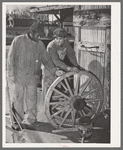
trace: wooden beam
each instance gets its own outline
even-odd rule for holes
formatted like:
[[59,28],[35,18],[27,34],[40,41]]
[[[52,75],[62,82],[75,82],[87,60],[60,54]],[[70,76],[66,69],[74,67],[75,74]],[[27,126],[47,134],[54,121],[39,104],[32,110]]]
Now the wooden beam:
[[54,15],[58,20],[61,24],[61,19],[55,14]]
[[49,11],[38,11],[32,13],[45,14],[59,14],[59,10],[51,10]]
[[30,8],[30,12],[39,12],[41,13],[46,12],[44,13],[56,10],[59,11],[57,10],[65,9],[74,8],[74,5],[48,5],[50,6],[38,7],[32,7]]

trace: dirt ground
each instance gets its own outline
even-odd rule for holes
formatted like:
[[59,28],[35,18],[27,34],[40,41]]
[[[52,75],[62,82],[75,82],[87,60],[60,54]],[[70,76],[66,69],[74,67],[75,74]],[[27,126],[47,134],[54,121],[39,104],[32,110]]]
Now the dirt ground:
[[[78,131],[67,132],[53,133],[51,132],[56,129],[51,125],[47,119],[46,114],[45,116],[45,111],[44,102],[42,99],[42,95],[41,88],[37,88],[38,101],[37,104],[38,108],[37,106],[38,112],[37,119],[40,124],[38,128],[35,131],[31,129],[27,130],[26,129],[26,133],[30,138],[33,144],[34,143],[81,143],[81,137]],[[93,130],[93,132],[92,136],[88,139],[87,139],[83,142],[90,143],[110,143],[110,132],[107,130],[102,130],[96,129],[98,130]],[[13,141],[14,137],[15,139],[15,134],[13,137],[13,133],[10,130],[6,129],[6,143],[11,143],[15,142],[19,143],[16,141],[17,139]],[[97,118],[96,126],[100,126],[100,122],[102,124],[103,121],[101,117],[98,120]],[[9,113],[8,106],[8,101],[6,101],[6,111],[7,115]],[[8,119],[6,119],[6,125],[10,127],[10,120]],[[9,118],[9,117],[10,116],[6,117]],[[13,92],[12,90],[11,92]]]

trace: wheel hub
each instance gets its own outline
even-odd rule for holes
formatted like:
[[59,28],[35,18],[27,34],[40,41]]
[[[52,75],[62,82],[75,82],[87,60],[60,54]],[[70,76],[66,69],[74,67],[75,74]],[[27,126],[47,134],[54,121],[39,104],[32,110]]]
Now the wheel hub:
[[79,96],[74,96],[71,101],[73,103],[71,103],[74,109],[76,109],[78,111],[83,109],[86,105],[86,103],[84,99],[83,99]]

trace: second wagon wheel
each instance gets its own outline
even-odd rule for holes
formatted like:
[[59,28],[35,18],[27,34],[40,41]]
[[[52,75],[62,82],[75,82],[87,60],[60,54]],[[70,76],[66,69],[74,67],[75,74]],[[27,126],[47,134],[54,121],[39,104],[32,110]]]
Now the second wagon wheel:
[[57,78],[52,84],[48,90],[48,91],[45,98],[45,112],[48,119],[51,124],[56,128],[71,128],[75,127],[76,124],[80,117],[87,116],[91,116],[89,117],[94,118],[100,111],[102,107],[103,101],[103,89],[100,81],[96,76],[91,73],[87,71],[81,71],[77,74],[72,72],[67,73],[62,76]]

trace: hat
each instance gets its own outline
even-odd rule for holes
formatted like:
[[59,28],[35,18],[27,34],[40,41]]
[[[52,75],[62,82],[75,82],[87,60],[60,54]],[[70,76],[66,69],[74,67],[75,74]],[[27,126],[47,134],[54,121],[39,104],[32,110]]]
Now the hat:
[[33,31],[40,33],[44,32],[44,28],[43,24],[42,24],[39,22],[35,22],[31,25],[30,30]]
[[64,29],[60,28],[59,28],[55,30],[54,29],[53,36],[54,37],[64,37],[64,39],[67,35],[66,31]]

